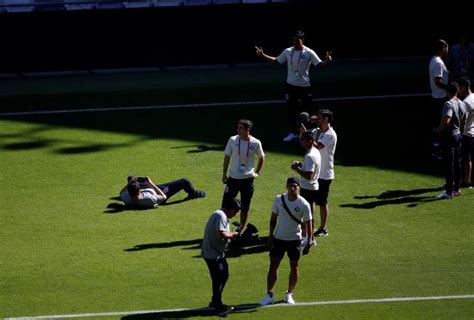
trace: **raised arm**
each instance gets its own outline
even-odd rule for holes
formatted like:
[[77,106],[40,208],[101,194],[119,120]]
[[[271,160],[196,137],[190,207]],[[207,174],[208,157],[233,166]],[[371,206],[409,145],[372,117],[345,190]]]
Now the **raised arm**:
[[154,189],[157,194],[163,197],[165,198],[163,199],[167,199],[167,197],[165,193],[158,187],[157,187],[149,177],[144,177],[146,178],[146,182],[150,188]]
[[278,63],[277,58],[266,54],[265,54],[262,48],[263,47],[259,47],[255,46],[256,51],[256,55],[259,57],[261,57],[267,61],[271,63]]

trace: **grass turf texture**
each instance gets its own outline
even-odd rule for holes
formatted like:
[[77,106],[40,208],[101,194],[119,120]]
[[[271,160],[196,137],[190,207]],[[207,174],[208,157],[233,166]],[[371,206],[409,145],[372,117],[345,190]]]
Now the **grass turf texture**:
[[[199,149],[194,141],[149,138],[130,134],[6,121],[2,121],[2,219],[1,308],[3,316],[32,315],[203,307],[210,299],[210,281],[205,264],[198,256],[204,225],[210,213],[219,207],[223,186],[220,182],[223,145],[209,144]],[[301,261],[301,280],[294,295],[297,301],[342,300],[347,299],[470,294],[473,286],[472,253],[472,222],[471,206],[474,193],[469,190],[461,197],[451,201],[430,201],[443,181],[435,177],[376,168],[339,165],[331,193],[330,236],[319,241],[319,246]],[[159,182],[186,176],[198,187],[208,191],[208,198],[174,204],[147,211],[119,211],[119,202],[114,199],[128,174],[147,174]],[[452,308],[450,315],[464,317],[472,311],[472,300],[348,306],[303,307],[296,309],[260,309],[255,313],[239,313],[238,317],[262,318],[289,315],[303,318],[306,313],[324,310],[335,317],[347,316],[347,312],[357,312],[360,318],[393,316],[394,309],[414,318],[432,309]],[[256,303],[264,294],[268,256],[264,250],[247,248],[240,256],[229,258],[231,276],[224,294],[225,301],[233,304]],[[250,219],[259,227],[261,235],[267,235],[270,210],[274,195],[283,191],[286,177],[293,174],[289,168],[291,160],[301,158],[299,153],[287,154],[269,150],[263,174],[257,181]],[[276,293],[281,299],[286,288],[288,269],[286,260],[281,267]],[[17,143],[21,145],[25,132],[46,143],[29,148],[10,148]],[[83,145],[102,145],[114,147],[93,150]],[[118,120],[130,120],[131,114],[117,114]]]
[[[235,131],[235,120],[244,116],[255,120],[255,135],[262,140],[268,158],[263,174],[257,181],[250,219],[259,227],[261,236],[267,236],[272,199],[283,190],[286,177],[294,173],[288,168],[291,161],[303,157],[298,146],[283,144],[279,139],[286,133],[282,106],[263,105],[213,109],[164,110],[3,118],[0,122],[1,207],[0,316],[15,316],[117,311],[195,308],[206,306],[210,298],[210,279],[204,262],[198,256],[204,225],[211,212],[219,207],[223,189],[220,183],[224,144]],[[473,190],[466,190],[462,197],[449,201],[432,201],[444,179],[430,174],[436,166],[421,162],[417,152],[419,124],[423,119],[423,98],[381,101],[335,102],[327,106],[335,111],[338,140],[336,179],[331,188],[330,236],[319,241],[319,246],[301,261],[301,277],[295,292],[296,302],[376,298],[473,294],[472,213]],[[266,308],[230,315],[229,318],[307,318],[308,314],[337,318],[459,318],[472,318],[473,300],[451,300],[277,308]],[[207,192],[209,197],[160,207],[150,211],[121,211],[120,202],[115,199],[128,174],[149,175],[159,183],[186,176],[199,188]],[[247,248],[229,259],[231,277],[224,292],[224,302],[232,304],[256,303],[264,296],[268,254],[259,248]],[[276,289],[277,299],[282,299],[287,284],[288,264],[286,259],[282,264]],[[47,105],[58,105],[52,92],[44,96]],[[360,128],[370,122],[371,132],[384,134],[367,134]],[[199,101],[213,100],[205,91]],[[393,88],[379,93],[402,93]],[[176,103],[185,102],[183,96],[176,96]],[[183,317],[178,312],[167,317]],[[94,88],[88,81],[83,87]],[[126,95],[132,99],[133,88]],[[195,97],[198,93],[188,84]],[[65,100],[73,103],[74,95]],[[111,92],[111,101],[118,98]],[[151,314],[149,318],[164,318]]]

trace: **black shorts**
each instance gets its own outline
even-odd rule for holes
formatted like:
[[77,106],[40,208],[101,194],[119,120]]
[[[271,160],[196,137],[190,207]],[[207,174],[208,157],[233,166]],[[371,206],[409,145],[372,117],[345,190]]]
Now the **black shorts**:
[[313,204],[316,203],[317,199],[318,190],[310,190],[301,188],[300,191],[300,195],[309,203],[311,208],[311,212],[313,212]]
[[228,177],[227,181],[223,196],[222,205],[223,206],[225,202],[236,197],[240,191],[241,211],[245,212],[249,211],[251,200],[253,196],[254,190],[254,178],[240,179],[229,178]]
[[329,189],[331,184],[332,180],[330,180],[318,179],[319,187],[318,191],[317,189],[315,204],[319,206],[326,205],[328,202]]
[[472,160],[472,156],[474,152],[474,137],[470,137],[465,135],[462,136],[461,149],[461,155],[463,162],[473,161]]
[[291,260],[299,260],[301,255],[300,250],[301,240],[288,241],[282,240],[275,238],[273,238],[269,253],[270,257],[279,257],[281,260],[284,256],[286,251],[288,256]]

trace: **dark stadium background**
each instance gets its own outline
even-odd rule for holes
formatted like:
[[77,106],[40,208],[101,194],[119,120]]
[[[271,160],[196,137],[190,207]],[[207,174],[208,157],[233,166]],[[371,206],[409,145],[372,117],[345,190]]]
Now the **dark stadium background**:
[[450,23],[447,17],[443,23],[436,23],[437,8],[430,7],[432,12],[423,7],[415,9],[410,1],[375,2],[371,3],[362,2],[318,1],[314,0],[282,3],[164,7],[114,10],[53,11],[37,11],[26,13],[0,13],[0,29],[2,33],[2,49],[0,53],[0,73],[71,70],[103,68],[156,67],[186,65],[255,63],[254,45],[261,45],[269,53],[276,55],[285,47],[290,45],[291,34],[298,28],[303,28],[307,34],[307,45],[323,55],[325,50],[333,50],[335,58],[411,56],[430,55],[430,43],[434,37],[441,36],[451,42],[456,40],[455,33],[461,28],[462,22]]

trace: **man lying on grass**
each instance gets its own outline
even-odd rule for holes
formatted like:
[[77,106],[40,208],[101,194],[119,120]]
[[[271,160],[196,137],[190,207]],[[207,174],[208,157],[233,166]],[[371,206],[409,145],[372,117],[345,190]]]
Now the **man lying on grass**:
[[206,196],[206,192],[195,189],[191,182],[188,179],[184,178],[166,183],[155,185],[151,179],[148,176],[144,177],[129,176],[127,179],[127,184],[120,192],[120,198],[125,204],[134,208],[139,208],[143,209],[150,208],[156,208],[159,204],[163,204],[165,202],[171,197],[183,189],[188,195],[186,199],[202,198]]

